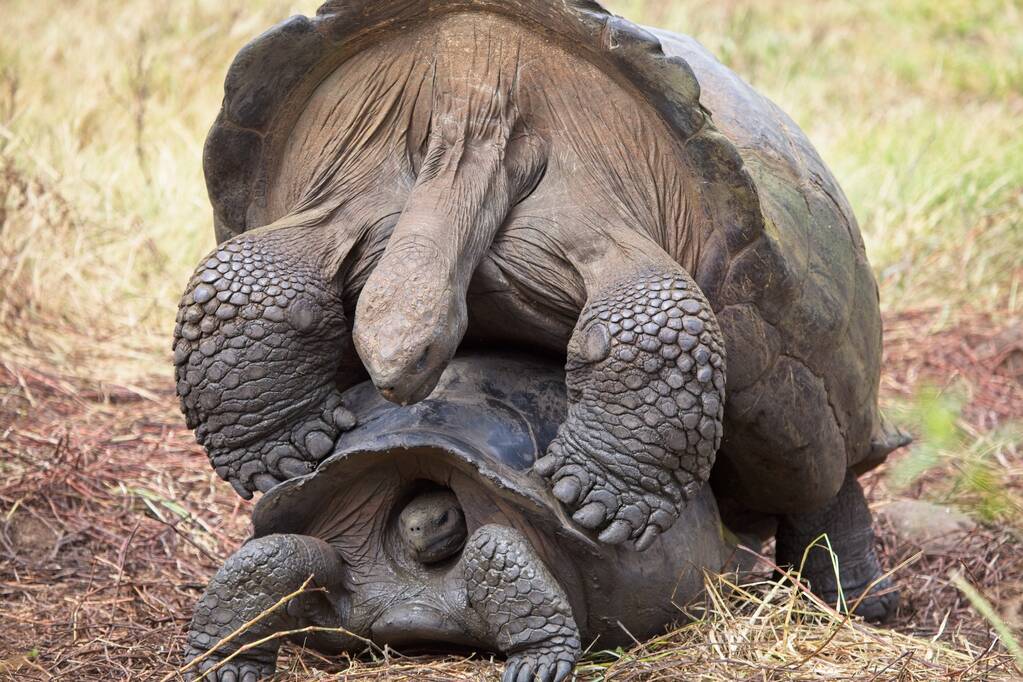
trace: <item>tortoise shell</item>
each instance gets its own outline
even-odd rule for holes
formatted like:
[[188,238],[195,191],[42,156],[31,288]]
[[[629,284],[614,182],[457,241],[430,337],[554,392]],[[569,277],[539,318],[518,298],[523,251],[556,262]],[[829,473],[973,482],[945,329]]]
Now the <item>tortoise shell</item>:
[[[313,18],[293,17],[256,38],[239,53],[226,78],[224,104],[207,140],[203,160],[219,241],[290,215],[301,221],[323,220],[337,205],[303,207],[304,193],[280,189],[281,176],[294,176],[290,184],[327,182],[319,176],[307,177],[288,145],[301,145],[292,134],[302,116],[322,116],[326,100],[343,102],[349,94],[346,68],[361,75],[359,59],[381,62],[388,50],[408,56],[409,36],[431,31],[442,35],[447,18],[468,13],[492,15],[499,26],[517,25],[558,59],[571,57],[596,69],[634,100],[638,116],[654,117],[673,142],[657,152],[673,158],[684,199],[677,221],[661,226],[652,237],[694,277],[713,307],[725,340],[728,364],[724,435],[714,474],[715,490],[751,510],[766,514],[795,513],[818,507],[832,499],[850,467],[859,472],[876,465],[906,439],[885,424],[877,406],[881,353],[881,324],[877,288],[850,205],[814,148],[788,116],[717,61],[692,39],[635,25],[588,0],[334,0],[323,5]],[[555,349],[565,338],[533,326],[504,331],[504,340]],[[578,301],[544,300],[551,283],[539,276],[529,298],[566,319],[579,310]],[[360,130],[354,125],[330,141],[340,149],[356,143]],[[376,91],[359,95],[369,101],[385,100],[392,95]],[[353,308],[357,289],[346,290],[346,307]],[[347,278],[357,284],[369,274],[361,271]],[[400,201],[377,212],[401,211]],[[384,247],[376,242],[361,248],[370,251]],[[323,88],[335,90],[324,101]]]
[[[677,524],[643,553],[600,544],[575,528],[540,477],[529,470],[553,437],[565,414],[564,372],[556,361],[520,355],[470,353],[454,358],[434,393],[424,402],[402,407],[382,399],[369,381],[352,388],[344,396],[358,418],[358,425],[341,439],[334,452],[315,472],[279,484],[260,499],[253,512],[254,536],[293,532],[320,537],[339,549],[353,576],[349,590],[354,594],[385,581],[392,572],[415,570],[401,563],[400,552],[395,551],[395,519],[409,498],[428,485],[453,490],[465,515],[468,533],[491,522],[514,527],[526,536],[568,594],[584,638],[603,636],[602,644],[630,643],[623,626],[636,637],[651,636],[682,615],[676,605],[689,601],[703,589],[703,570],[718,571],[728,556],[715,503],[708,485],[696,492]],[[354,630],[367,624],[352,622]]]

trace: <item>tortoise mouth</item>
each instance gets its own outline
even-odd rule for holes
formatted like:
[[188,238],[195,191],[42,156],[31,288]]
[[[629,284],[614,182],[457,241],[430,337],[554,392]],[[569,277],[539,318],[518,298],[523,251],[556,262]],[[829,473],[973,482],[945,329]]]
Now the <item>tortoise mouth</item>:
[[450,533],[424,545],[415,547],[415,556],[417,560],[425,565],[434,565],[459,553],[464,547],[466,539],[464,530]]

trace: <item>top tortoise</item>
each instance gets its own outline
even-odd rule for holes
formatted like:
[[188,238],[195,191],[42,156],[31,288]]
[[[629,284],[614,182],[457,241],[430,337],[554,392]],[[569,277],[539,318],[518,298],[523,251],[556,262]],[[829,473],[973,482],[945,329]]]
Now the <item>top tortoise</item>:
[[[780,553],[795,561],[818,530],[832,529],[831,544],[850,559],[844,577],[862,587],[879,574],[857,474],[877,464],[905,438],[884,424],[877,405],[881,337],[878,292],[853,213],[834,179],[796,124],[689,38],[637,26],[586,0],[332,0],[312,18],[292,17],[241,50],[227,74],[223,107],[206,143],[204,161],[219,246],[197,269],[181,303],[175,335],[176,385],[186,417],[218,473],[246,497],[314,469],[354,421],[339,395],[368,375],[385,398],[404,404],[425,398],[463,341],[566,353],[569,410],[556,438],[536,467],[577,523],[605,542],[644,549],[675,522],[689,495],[709,478],[729,521],[777,519]],[[894,600],[868,599],[867,615],[884,616]],[[828,593],[828,578],[819,576],[814,588]]]

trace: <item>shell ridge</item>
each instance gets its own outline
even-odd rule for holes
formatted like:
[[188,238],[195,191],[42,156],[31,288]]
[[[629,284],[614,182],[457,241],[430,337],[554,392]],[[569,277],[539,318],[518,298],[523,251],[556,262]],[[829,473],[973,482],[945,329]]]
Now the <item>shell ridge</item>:
[[[698,200],[714,230],[725,232],[730,261],[735,250],[754,240],[764,226],[756,188],[735,147],[713,125],[711,113],[700,100],[700,84],[685,57],[667,54],[661,41],[652,31],[613,14],[594,0],[564,0],[556,5],[543,2],[520,3],[509,0],[436,0],[425,4],[411,0],[325,2],[312,18],[294,16],[263,33],[240,51],[228,73],[221,116],[208,137],[209,156],[233,156],[225,147],[242,143],[226,138],[220,129],[248,131],[260,137],[261,146],[233,163],[213,163],[206,173],[211,199],[216,209],[219,240],[238,234],[258,224],[260,211],[252,210],[264,191],[266,166],[272,162],[283,118],[294,117],[303,106],[291,100],[300,92],[310,93],[315,87],[305,80],[343,66],[346,49],[366,35],[384,33],[448,13],[469,10],[497,12],[559,36],[562,41],[609,65],[649,103],[677,137],[686,157],[679,160],[703,178]],[[678,249],[700,249],[700,238],[692,245],[688,227],[669,226],[668,244],[663,245],[679,261]],[[277,87],[263,87],[269,76]],[[694,253],[693,263],[700,262],[700,253]],[[742,234],[738,244],[731,232]]]

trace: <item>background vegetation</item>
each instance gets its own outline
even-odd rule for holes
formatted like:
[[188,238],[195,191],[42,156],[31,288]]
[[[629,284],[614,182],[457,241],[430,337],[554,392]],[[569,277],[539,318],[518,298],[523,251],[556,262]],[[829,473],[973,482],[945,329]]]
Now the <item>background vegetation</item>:
[[[221,100],[223,76],[233,55],[250,38],[289,14],[315,12],[316,0],[180,0],[160,3],[137,0],[4,0],[0,16],[0,216],[0,480],[0,541],[0,582],[19,606],[53,614],[53,623],[21,622],[0,591],[0,624],[9,614],[7,652],[0,634],[0,674],[45,676],[78,660],[66,652],[91,641],[67,634],[66,601],[83,609],[122,608],[127,619],[138,605],[87,599],[84,583],[50,603],[21,583],[28,574],[18,558],[14,518],[34,518],[55,533],[85,533],[83,565],[106,575],[118,599],[128,578],[144,582],[148,568],[131,543],[164,548],[151,579],[199,582],[245,534],[245,509],[219,487],[180,425],[171,396],[169,342],[176,301],[193,265],[214,243],[201,169],[201,146]],[[922,497],[962,507],[984,523],[983,543],[968,545],[988,569],[959,560],[907,569],[940,574],[933,609],[915,596],[900,630],[943,640],[968,662],[984,653],[985,620],[962,599],[947,574],[956,566],[995,603],[995,615],[1012,626],[1016,592],[986,587],[1020,580],[1023,472],[1019,423],[1023,410],[1023,5],[1015,0],[614,0],[610,7],[629,18],[692,35],[794,117],[827,160],[855,207],[879,281],[889,338],[883,400],[919,438],[916,446],[867,482],[878,507],[894,497]],[[733,636],[736,622],[750,632],[745,650],[722,649],[717,660],[748,656],[783,667],[814,651],[818,639],[778,652],[768,642],[788,642],[791,611],[762,631],[744,603],[716,607],[716,625],[694,631],[693,641]],[[178,632],[196,588],[178,585],[178,601],[164,596],[167,610],[139,616],[140,627]],[[844,640],[849,666],[913,646],[873,635]],[[125,524],[123,535],[90,534],[56,512],[62,507]],[[63,456],[91,476],[80,488],[49,479]],[[122,445],[159,447],[164,467],[129,468],[142,452]],[[655,644],[617,665],[646,665],[666,649]],[[172,645],[154,643],[164,665],[175,661]],[[37,566],[40,587],[57,579]],[[105,554],[115,568],[99,566],[89,558]],[[453,675],[484,674],[488,669],[454,669]],[[598,677],[608,672],[606,660],[589,671]]]

